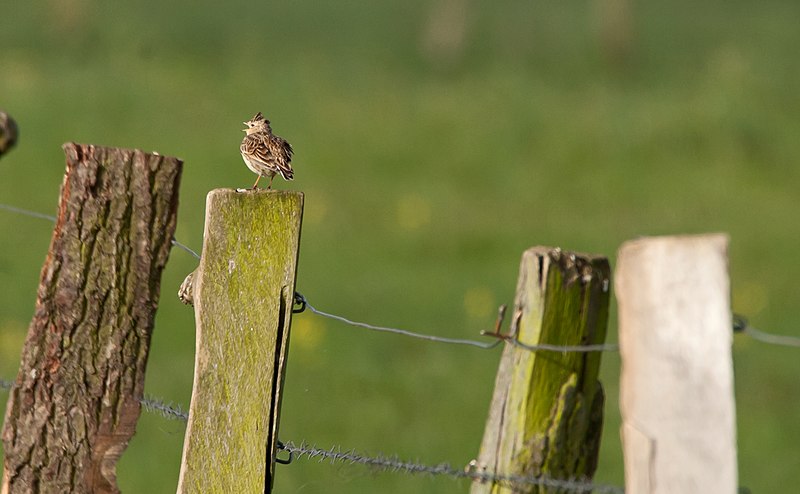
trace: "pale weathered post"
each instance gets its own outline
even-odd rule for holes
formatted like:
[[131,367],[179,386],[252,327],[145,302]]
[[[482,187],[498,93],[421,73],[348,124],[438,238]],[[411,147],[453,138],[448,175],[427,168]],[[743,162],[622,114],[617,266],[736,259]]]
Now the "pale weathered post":
[[627,494],[687,493],[735,493],[737,489],[737,462],[732,359],[731,355],[732,323],[727,266],[727,235],[707,235],[643,238],[625,243],[620,249],[616,277],[616,289],[619,306],[619,333],[622,364],[620,404],[623,422],[622,431]]
[[[494,393],[479,455],[473,466],[475,472],[502,476],[541,477],[549,479],[590,479],[596,468],[602,427],[604,394],[597,377],[601,358],[600,352],[533,351],[507,342],[498,371]],[[604,344],[606,332],[609,296],[610,270],[607,258],[567,252],[548,247],[534,247],[523,254],[512,317],[510,338],[524,345],[583,346]],[[472,494],[486,493],[561,492],[554,488],[531,485],[475,480],[471,489]]]
[[117,493],[115,465],[134,432],[143,393],[145,371],[161,278],[175,228],[182,161],[153,153],[70,143],[64,145],[67,161],[55,227],[49,251],[42,270],[35,311],[23,349],[19,373],[9,396],[2,437],[5,453],[1,493]]
[[194,384],[177,493],[243,493],[270,492],[273,483],[280,404],[293,303],[303,204],[303,193],[266,190],[250,191],[219,189],[208,193],[203,249],[200,264],[181,287],[181,299],[194,305],[197,336]]

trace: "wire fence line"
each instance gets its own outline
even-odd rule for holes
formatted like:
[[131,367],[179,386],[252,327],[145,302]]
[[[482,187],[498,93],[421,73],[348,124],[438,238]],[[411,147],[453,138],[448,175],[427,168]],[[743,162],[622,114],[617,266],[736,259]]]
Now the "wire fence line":
[[50,221],[55,222],[57,218],[55,216],[37,212],[21,208],[6,204],[0,204],[0,209],[4,210],[18,214],[36,218]]
[[752,327],[744,316],[734,314],[733,319],[733,328],[735,332],[741,332],[756,340],[766,343],[781,346],[800,347],[800,338],[790,336],[780,335],[765,332]]
[[475,481],[496,483],[512,487],[528,486],[551,487],[570,492],[583,493],[593,492],[615,494],[624,492],[623,487],[593,483],[587,479],[559,479],[542,476],[504,475],[481,470],[472,462],[463,468],[456,468],[447,463],[429,465],[414,461],[404,461],[397,456],[375,455],[365,455],[352,450],[344,450],[337,445],[327,450],[303,443],[296,445],[290,442],[280,444],[281,449],[299,457],[316,458],[321,462],[359,464],[383,471],[414,475],[446,476],[456,479],[465,479]]
[[145,409],[150,412],[159,414],[168,419],[178,420],[187,423],[189,416],[188,412],[185,412],[180,405],[172,405],[158,398],[146,395],[140,402]]
[[[34,211],[16,207],[16,206],[0,203],[0,209],[14,213],[35,218],[46,220],[53,222],[57,220],[56,216],[41,213]],[[200,259],[200,255],[195,251],[173,238],[171,244],[187,252],[197,259]]]
[[[296,443],[289,441],[279,443],[277,448],[290,454],[290,461],[281,460],[281,463],[289,463],[295,458],[317,459],[321,462],[328,461],[333,464],[337,463],[363,465],[375,470],[411,475],[421,475],[440,476],[484,482],[492,482],[512,487],[517,486],[534,486],[558,488],[569,492],[582,493],[595,492],[613,494],[625,494],[622,487],[592,483],[586,479],[559,479],[544,477],[496,474],[479,469],[472,462],[463,468],[452,467],[449,463],[427,464],[416,461],[403,460],[397,455],[386,455],[380,454],[370,455],[362,454],[353,449],[344,449],[338,445],[327,449],[319,448],[306,442]],[[146,396],[140,402],[146,411],[160,415],[165,418],[186,423],[189,415],[179,406],[170,404],[160,399]],[[10,389],[14,382],[4,379],[0,379],[0,389]]]
[[484,334],[499,338],[492,342],[482,342],[474,340],[442,337],[415,332],[399,328],[374,325],[356,321],[337,315],[320,310],[311,305],[305,295],[295,292],[296,303],[302,307],[295,312],[301,312],[306,308],[315,314],[353,326],[380,332],[385,332],[434,342],[465,345],[477,347],[483,349],[491,349],[496,347],[504,341],[512,345],[531,351],[549,351],[565,353],[574,352],[616,351],[620,348],[616,344],[574,345],[568,346],[545,344],[529,345],[519,342],[513,335],[501,335],[496,332],[485,332]]
[[[303,442],[298,445],[292,442],[280,443],[278,448],[298,457],[316,458],[322,461],[338,462],[363,465],[380,470],[409,474],[424,474],[485,482],[492,482],[510,486],[531,486],[552,487],[574,492],[624,493],[624,489],[617,486],[596,484],[583,480],[503,475],[482,471],[471,463],[464,469],[453,468],[447,463],[432,465],[402,460],[397,456],[376,455],[372,456],[360,454],[353,450],[344,450],[338,446],[328,449],[321,449]],[[493,333],[485,333],[499,338],[493,342],[484,342],[473,340],[444,337],[415,332],[399,328],[380,326],[352,320],[342,316],[323,311],[311,305],[304,295],[295,293],[296,303],[302,307],[297,313],[307,308],[314,314],[360,328],[410,337],[434,342],[472,346],[483,349],[493,349],[503,342],[531,351],[575,352],[617,351],[620,347],[616,344],[565,346],[543,344],[529,345],[519,342],[513,335],[500,335],[497,327]],[[743,316],[733,314],[733,331],[743,333],[756,340],[773,345],[800,347],[800,338],[769,333],[753,328]],[[189,414],[180,407],[151,396],[145,396],[140,402],[146,411],[159,414],[168,419],[187,422]],[[1,203],[0,210],[54,222],[57,217]],[[173,237],[170,243],[198,259],[202,256]],[[11,389],[14,382],[0,378],[0,389]]]
[[[483,349],[493,349],[503,342],[531,351],[574,352],[590,352],[599,351],[604,352],[619,351],[619,345],[614,343],[606,344],[567,346],[544,344],[528,345],[519,341],[514,337],[498,334],[498,326],[494,332],[485,332],[489,335],[499,338],[494,342],[484,342],[466,339],[450,338],[415,332],[400,328],[374,325],[349,319],[345,317],[320,310],[310,304],[305,296],[296,292],[295,297],[296,303],[302,307],[294,312],[301,312],[306,308],[318,316],[329,318],[352,326],[379,332],[390,333],[435,342],[471,346]],[[733,331],[741,332],[756,340],[773,345],[795,347],[800,347],[800,338],[791,336],[777,335],[765,332],[750,326],[746,318],[737,314],[733,314]],[[55,222],[55,216],[17,207],[12,205],[0,203],[0,209],[17,214]],[[171,244],[185,251],[197,259],[202,258],[198,253],[173,237]]]
[[[493,342],[484,342],[473,340],[443,337],[415,332],[399,328],[380,326],[354,321],[347,318],[320,310],[311,305],[303,295],[296,293],[295,297],[297,301],[303,308],[307,308],[315,314],[332,319],[354,326],[380,332],[390,333],[441,343],[464,345],[485,349],[492,349],[498,346],[501,342],[505,341],[515,346],[531,351],[576,352],[611,351],[618,351],[618,345],[612,344],[565,346],[544,344],[534,345],[528,345],[518,341],[515,337],[500,336],[497,331],[492,335],[499,338]],[[14,213],[51,221],[56,221],[56,217],[17,207],[0,203],[0,208]],[[197,259],[200,259],[200,255],[189,247],[173,238],[172,244],[188,253]]]

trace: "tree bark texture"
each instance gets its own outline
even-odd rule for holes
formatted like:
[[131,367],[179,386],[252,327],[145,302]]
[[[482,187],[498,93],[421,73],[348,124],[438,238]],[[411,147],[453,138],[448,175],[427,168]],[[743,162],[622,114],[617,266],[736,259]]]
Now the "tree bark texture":
[[179,183],[182,166],[181,160],[138,151],[68,143],[63,146],[66,156],[66,171],[61,191],[58,215],[48,255],[43,266],[33,319],[23,348],[20,369],[9,398],[2,436],[5,452],[2,493],[117,493],[115,465],[133,434],[140,411],[149,346],[159,294],[161,273],[168,257],[176,223]]

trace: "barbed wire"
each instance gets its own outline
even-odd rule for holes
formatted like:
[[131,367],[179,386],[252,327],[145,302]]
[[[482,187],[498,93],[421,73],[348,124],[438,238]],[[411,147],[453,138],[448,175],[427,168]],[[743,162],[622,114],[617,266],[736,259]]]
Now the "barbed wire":
[[594,483],[586,479],[558,479],[541,476],[507,475],[493,473],[477,469],[472,461],[464,468],[453,467],[448,463],[441,463],[433,465],[424,464],[419,462],[402,460],[398,456],[376,455],[365,455],[353,450],[343,450],[340,446],[324,449],[304,443],[297,445],[291,442],[281,443],[279,448],[299,457],[318,458],[320,462],[328,460],[333,463],[361,464],[378,470],[415,475],[422,474],[434,476],[445,476],[457,479],[467,479],[475,481],[496,483],[512,487],[529,486],[550,487],[578,493],[594,492],[616,494],[625,492],[622,487]]
[[[383,471],[413,475],[425,474],[433,476],[445,476],[457,479],[465,479],[496,483],[509,486],[535,486],[559,488],[569,492],[582,493],[594,492],[614,494],[625,493],[621,487],[593,483],[587,480],[567,479],[558,479],[542,477],[497,474],[484,471],[475,467],[473,462],[461,469],[453,467],[448,463],[442,463],[431,465],[415,461],[402,460],[398,455],[368,455],[359,453],[354,449],[343,449],[340,445],[325,449],[303,442],[298,445],[291,441],[278,443],[278,449],[289,453],[290,457],[327,460],[333,463],[359,464]],[[145,410],[151,413],[156,413],[167,419],[179,421],[183,423],[188,422],[188,414],[179,406],[169,404],[161,399],[145,396],[140,402]],[[0,378],[0,389],[11,389],[13,382]],[[285,460],[280,461],[285,464],[289,462]]]
[[[290,460],[278,462],[289,463],[293,455],[300,457],[317,458],[321,461],[342,462],[364,465],[381,470],[411,474],[423,474],[447,476],[458,479],[497,483],[510,486],[530,486],[551,487],[573,492],[624,493],[624,488],[572,479],[565,480],[540,477],[494,474],[477,469],[473,461],[464,469],[452,468],[449,463],[430,465],[402,460],[397,456],[376,455],[372,456],[360,454],[353,450],[344,450],[338,446],[328,449],[323,449],[303,443],[296,445],[292,441],[284,443],[278,442],[278,449],[290,453]],[[442,337],[415,332],[399,328],[379,326],[353,320],[318,309],[309,303],[307,297],[295,292],[296,303],[303,308],[294,312],[302,312],[306,307],[315,314],[353,326],[380,332],[384,332],[442,343],[467,345],[485,349],[495,348],[503,341],[518,347],[532,351],[576,352],[615,351],[619,349],[618,344],[605,344],[570,346],[551,345],[547,344],[529,345],[519,342],[514,335],[503,335],[499,333],[499,326],[502,321],[502,314],[493,332],[482,332],[487,335],[497,337],[497,341],[486,343],[474,340]],[[733,331],[744,333],[756,340],[770,344],[782,346],[800,347],[800,338],[771,334],[750,326],[746,318],[733,313]],[[159,414],[165,418],[186,423],[190,415],[179,406],[170,404],[158,398],[145,396],[140,402],[146,411]],[[0,203],[0,210],[54,222],[58,219],[54,216]],[[170,243],[198,259],[202,258],[199,254],[173,237]],[[14,382],[0,378],[0,389],[12,389]]]
[[188,412],[186,412],[178,405],[169,404],[162,400],[154,397],[145,395],[145,396],[140,402],[145,409],[146,410],[153,413],[157,413],[168,419],[178,420],[187,423],[189,416]]
[[[179,405],[173,405],[165,401],[155,397],[146,395],[139,401],[147,412],[157,413],[168,419],[177,420],[184,422],[188,422],[188,413],[183,410]],[[14,381],[0,378],[0,390],[9,390],[14,386]]]

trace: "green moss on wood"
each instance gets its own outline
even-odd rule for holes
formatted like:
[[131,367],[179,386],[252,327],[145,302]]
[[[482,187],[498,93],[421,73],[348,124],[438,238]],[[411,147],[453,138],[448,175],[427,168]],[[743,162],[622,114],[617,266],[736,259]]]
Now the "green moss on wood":
[[[478,469],[504,475],[546,476],[550,478],[591,477],[596,466],[602,420],[603,393],[597,378],[601,354],[543,351],[533,352],[507,344],[500,364],[494,395],[478,461]],[[567,253],[554,249],[538,247],[525,252],[521,263],[513,321],[519,341],[528,345],[544,344],[570,346],[603,343],[605,339],[609,294],[609,266],[605,258]],[[557,492],[543,488],[475,482],[472,493]]]
[[279,403],[272,398],[280,396],[291,315],[302,212],[303,195],[295,192],[214,190],[208,195],[205,233],[202,260],[194,275],[193,294],[197,331],[197,348],[194,389],[185,443],[179,493],[261,492],[270,487],[272,479]]

